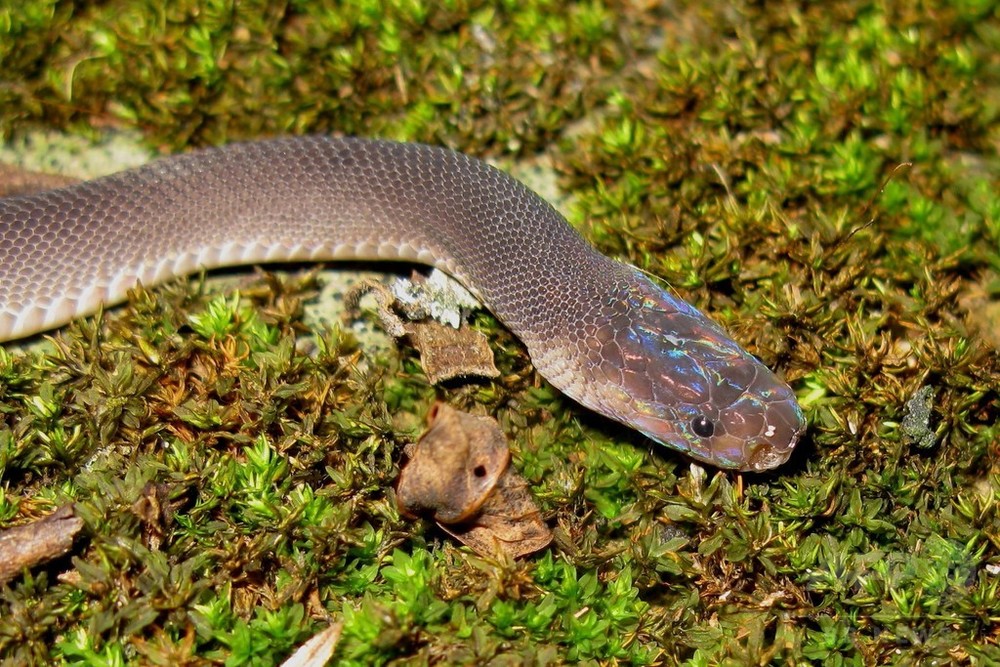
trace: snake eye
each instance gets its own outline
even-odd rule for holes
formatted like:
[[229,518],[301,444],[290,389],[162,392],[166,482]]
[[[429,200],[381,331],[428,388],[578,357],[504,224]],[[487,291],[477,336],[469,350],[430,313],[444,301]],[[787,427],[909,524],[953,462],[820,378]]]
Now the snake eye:
[[693,419],[691,423],[692,429],[696,435],[705,438],[711,437],[714,433],[714,424],[702,414]]

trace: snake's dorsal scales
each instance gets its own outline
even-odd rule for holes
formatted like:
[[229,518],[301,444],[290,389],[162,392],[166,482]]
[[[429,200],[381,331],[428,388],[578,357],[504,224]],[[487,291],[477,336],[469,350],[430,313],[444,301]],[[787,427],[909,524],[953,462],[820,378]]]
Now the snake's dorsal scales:
[[770,468],[786,460],[805,424],[791,390],[697,310],[655,285],[633,268],[597,253],[550,205],[505,173],[458,152],[416,144],[313,136],[237,144],[180,155],[111,176],[36,195],[0,200],[0,341],[58,326],[103,304],[120,301],[136,282],[150,285],[204,268],[278,261],[350,259],[403,259],[438,266],[464,283],[525,343],[539,372],[569,396],[668,445],[716,465],[752,469]]

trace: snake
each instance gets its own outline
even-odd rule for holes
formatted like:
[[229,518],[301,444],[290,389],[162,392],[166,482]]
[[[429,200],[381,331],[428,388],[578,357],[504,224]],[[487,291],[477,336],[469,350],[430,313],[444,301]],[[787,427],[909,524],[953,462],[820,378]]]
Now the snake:
[[524,345],[537,372],[565,395],[588,408],[700,462],[727,469],[762,472],[786,462],[805,429],[804,414],[791,387],[730,337],[718,324],[634,266],[599,253],[552,205],[504,171],[460,152],[424,144],[333,136],[295,136],[228,144],[169,156],[136,168],[57,189],[0,199],[0,342],[46,331],[125,299],[129,290],[220,267],[278,262],[391,260],[427,264],[450,274],[487,307]]

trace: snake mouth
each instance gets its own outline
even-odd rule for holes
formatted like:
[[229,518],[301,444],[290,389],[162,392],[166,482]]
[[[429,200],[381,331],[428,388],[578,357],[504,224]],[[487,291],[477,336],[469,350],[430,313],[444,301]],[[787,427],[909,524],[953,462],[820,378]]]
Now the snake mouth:
[[690,454],[715,466],[746,472],[764,472],[784,464],[790,457],[797,443],[800,434],[796,433],[790,437],[777,439],[761,438],[744,439],[740,437],[730,436],[718,438],[700,452],[692,450]]
[[763,472],[774,468],[786,462],[791,455],[804,429],[801,413],[796,405],[787,414],[773,415],[774,421],[753,422],[754,432],[748,432],[750,425],[745,422],[738,422],[744,428],[718,432],[710,437],[699,437],[689,430],[689,419],[668,419],[650,414],[633,414],[621,421],[635,428],[654,441],[681,452],[697,460],[716,467],[747,472]]
[[761,472],[769,470],[785,463],[793,451],[798,439],[797,436],[783,446],[779,446],[767,441],[750,442],[745,447],[746,457],[745,462],[739,469],[745,471]]
[[761,472],[770,470],[785,463],[793,452],[798,439],[796,435],[790,439],[777,441],[761,438],[748,440],[740,437],[730,436],[718,439],[705,448],[704,460],[708,463],[721,467],[746,472]]

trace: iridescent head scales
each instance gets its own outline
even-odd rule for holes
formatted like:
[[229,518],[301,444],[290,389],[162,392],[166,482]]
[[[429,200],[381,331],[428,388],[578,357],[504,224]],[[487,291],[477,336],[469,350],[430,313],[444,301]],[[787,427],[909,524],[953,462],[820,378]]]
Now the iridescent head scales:
[[718,467],[745,470],[768,470],[787,460],[805,427],[803,414],[790,387],[729,337],[722,328],[689,304],[670,294],[633,267],[624,267],[630,274],[626,293],[617,295],[617,313],[592,335],[602,343],[599,355],[603,360],[592,384],[577,399],[594,409],[612,416],[660,443]]

